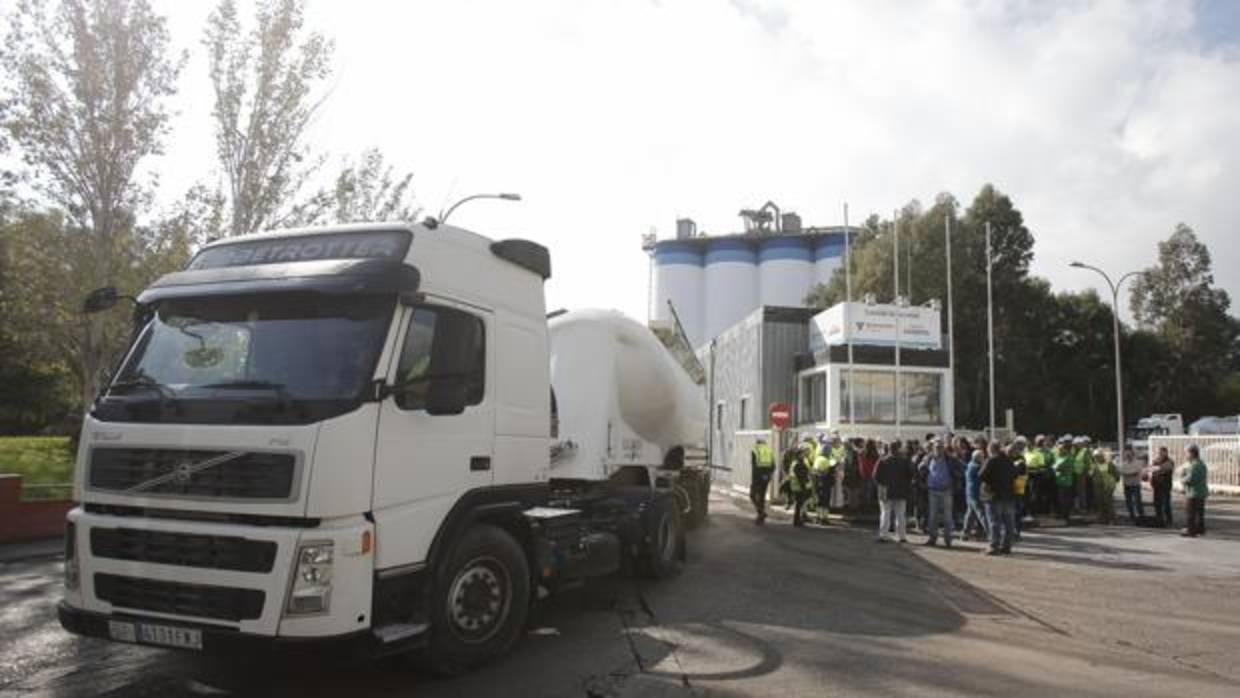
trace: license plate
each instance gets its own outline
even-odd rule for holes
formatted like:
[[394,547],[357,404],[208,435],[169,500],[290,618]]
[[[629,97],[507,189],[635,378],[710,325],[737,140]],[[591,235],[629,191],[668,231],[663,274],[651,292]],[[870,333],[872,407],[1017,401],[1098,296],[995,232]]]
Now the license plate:
[[113,639],[125,642],[146,644],[186,649],[202,650],[202,634],[200,630],[166,625],[109,621],[109,634]]

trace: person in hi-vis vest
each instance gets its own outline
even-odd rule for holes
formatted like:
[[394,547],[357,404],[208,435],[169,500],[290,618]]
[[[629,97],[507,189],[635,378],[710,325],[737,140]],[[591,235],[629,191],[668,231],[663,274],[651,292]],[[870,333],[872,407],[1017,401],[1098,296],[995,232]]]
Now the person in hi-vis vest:
[[775,454],[763,438],[758,438],[751,452],[751,476],[750,499],[755,509],[756,515],[755,523],[759,525],[763,524],[766,518],[766,496],[773,473],[775,464]]

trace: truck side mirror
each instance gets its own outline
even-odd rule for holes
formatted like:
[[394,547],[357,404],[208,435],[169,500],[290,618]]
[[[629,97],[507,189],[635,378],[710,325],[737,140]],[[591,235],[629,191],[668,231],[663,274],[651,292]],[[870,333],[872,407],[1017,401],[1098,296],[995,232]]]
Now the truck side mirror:
[[115,287],[104,287],[95,290],[89,293],[84,300],[82,310],[86,314],[92,314],[106,310],[112,307],[116,304],[120,297]]

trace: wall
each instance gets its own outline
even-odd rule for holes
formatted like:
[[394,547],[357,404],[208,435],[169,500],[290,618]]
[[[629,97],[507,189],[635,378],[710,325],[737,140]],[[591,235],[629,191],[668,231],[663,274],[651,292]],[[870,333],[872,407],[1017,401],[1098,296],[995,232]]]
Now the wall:
[[767,408],[773,402],[785,402],[797,409],[797,356],[806,352],[808,345],[808,328],[805,320],[814,312],[810,309],[766,307],[764,311],[764,321],[762,331],[761,363],[763,404],[761,422],[754,428],[769,428]]
[[59,537],[63,535],[66,514],[73,506],[73,502],[62,500],[21,502],[22,475],[0,474],[0,543],[5,543]]
[[740,430],[739,405],[742,397],[748,397],[749,419],[746,427],[751,429],[765,422],[766,401],[762,392],[760,363],[762,320],[763,312],[759,309],[717,337],[714,346],[713,369],[714,374],[712,384],[712,361],[709,348],[705,351],[702,361],[707,370],[707,391],[714,390],[710,398],[711,419],[716,420],[719,402],[725,404],[722,425],[715,421],[712,449],[715,463],[730,464],[738,447],[731,437],[734,432]]

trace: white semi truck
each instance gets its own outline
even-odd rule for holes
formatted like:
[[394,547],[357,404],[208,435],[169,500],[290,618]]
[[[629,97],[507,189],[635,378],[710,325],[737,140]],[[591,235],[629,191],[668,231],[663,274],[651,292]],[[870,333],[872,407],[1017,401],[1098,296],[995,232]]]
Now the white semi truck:
[[1150,436],[1179,436],[1185,433],[1182,414],[1177,413],[1160,413],[1138,419],[1136,424],[1128,428],[1129,445],[1133,450],[1134,457],[1142,463],[1150,460],[1149,441]]
[[[647,328],[613,312],[585,311],[546,316],[543,287],[551,266],[546,248],[525,240],[492,240],[454,227],[375,224],[267,233],[219,241],[201,248],[184,271],[168,274],[134,298],[134,333],[123,360],[84,421],[75,477],[76,507],[67,517],[65,598],[58,608],[61,624],[72,632],[119,641],[210,652],[292,643],[337,644],[375,657],[417,650],[440,672],[458,672],[505,652],[516,642],[537,599],[592,577],[625,571],[665,577],[684,559],[685,522],[704,513],[710,470],[685,463],[685,453],[704,441],[706,411],[702,392]],[[101,312],[125,297],[108,287],[89,295],[85,310]]]

